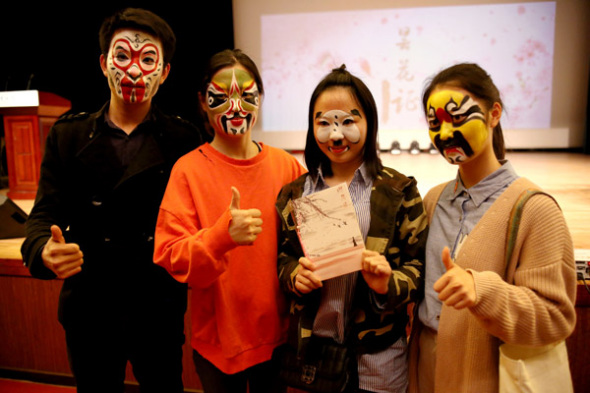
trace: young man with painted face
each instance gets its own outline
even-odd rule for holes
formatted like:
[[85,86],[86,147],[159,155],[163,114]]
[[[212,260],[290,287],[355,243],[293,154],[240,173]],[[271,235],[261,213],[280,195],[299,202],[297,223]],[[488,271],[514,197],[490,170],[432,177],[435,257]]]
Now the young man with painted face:
[[576,282],[572,240],[562,213],[553,199],[543,194],[533,196],[525,205],[510,265],[517,268],[508,269],[504,260],[506,237],[511,210],[523,190],[538,187],[526,179],[518,176],[509,162],[504,159],[504,143],[500,122],[503,106],[499,92],[489,75],[476,64],[458,64],[442,71],[434,77],[424,92],[423,103],[432,142],[447,161],[458,166],[457,179],[432,188],[423,200],[431,222],[426,251],[425,297],[418,307],[412,337],[410,356],[410,392],[498,392],[499,345],[503,342],[537,347],[565,339],[575,327],[575,304]]
[[182,392],[182,354],[187,287],[177,282],[162,268],[153,263],[153,241],[158,209],[173,165],[176,159],[202,143],[199,130],[178,118],[165,115],[152,104],[153,97],[170,72],[170,61],[175,49],[175,36],[168,24],[155,14],[141,9],[126,9],[106,19],[100,30],[100,64],[111,92],[110,101],[98,112],[64,117],[56,122],[47,138],[37,197],[27,224],[27,237],[22,247],[23,257],[33,276],[44,279],[64,278],[59,305],[59,319],[64,328],[71,366],[79,392],[123,392],[126,364],[130,361],[142,392]]
[[169,271],[180,282],[188,283],[192,290],[191,307],[193,356],[197,372],[206,393],[255,393],[284,391],[277,380],[278,368],[270,361],[274,348],[286,340],[287,314],[285,301],[278,287],[276,262],[278,221],[274,206],[275,198],[282,186],[302,174],[305,170],[294,157],[283,151],[252,140],[252,128],[256,122],[263,94],[263,84],[255,63],[239,49],[222,51],[211,57],[200,94],[201,106],[215,135],[211,143],[206,143],[179,159],[174,168],[160,210],[156,232],[155,262]]

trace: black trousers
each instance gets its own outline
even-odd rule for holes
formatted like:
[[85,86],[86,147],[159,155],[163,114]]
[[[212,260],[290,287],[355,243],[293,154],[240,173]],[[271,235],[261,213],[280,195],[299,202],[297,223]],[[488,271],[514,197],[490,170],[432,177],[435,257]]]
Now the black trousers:
[[182,347],[185,341],[184,330],[184,308],[178,304],[156,304],[152,302],[135,308],[129,307],[116,311],[103,309],[99,306],[92,313],[92,307],[68,318],[68,324],[64,326],[70,364],[79,393],[124,393],[124,382],[127,363],[131,363],[134,375],[138,382],[142,393],[183,393],[182,368]]
[[201,356],[197,351],[193,350],[193,358],[196,370],[203,387],[204,393],[286,393],[286,387],[279,381],[278,374],[279,369],[276,363],[271,361],[259,364],[236,374],[225,374],[206,359]]

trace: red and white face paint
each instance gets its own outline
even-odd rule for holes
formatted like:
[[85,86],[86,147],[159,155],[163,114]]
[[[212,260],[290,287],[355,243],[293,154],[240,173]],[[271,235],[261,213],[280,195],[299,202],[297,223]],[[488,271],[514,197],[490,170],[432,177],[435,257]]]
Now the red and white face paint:
[[162,76],[164,71],[163,56],[163,51],[159,40],[147,33],[136,30],[130,29],[119,31],[112,37],[110,49],[106,59],[106,71],[112,91],[126,103],[140,103],[150,100],[156,93],[159,86],[163,81]]

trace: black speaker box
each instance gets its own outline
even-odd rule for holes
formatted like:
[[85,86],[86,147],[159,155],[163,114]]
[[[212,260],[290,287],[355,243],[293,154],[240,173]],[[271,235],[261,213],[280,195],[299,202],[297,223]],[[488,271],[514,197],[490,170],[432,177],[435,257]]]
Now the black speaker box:
[[28,216],[20,207],[9,198],[3,195],[0,195],[0,239],[25,237],[25,222]]

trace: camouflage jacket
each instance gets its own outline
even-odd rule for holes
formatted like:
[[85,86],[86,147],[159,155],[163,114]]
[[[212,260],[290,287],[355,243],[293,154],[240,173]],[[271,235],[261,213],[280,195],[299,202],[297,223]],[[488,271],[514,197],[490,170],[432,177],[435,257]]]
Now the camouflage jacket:
[[[392,273],[389,283],[389,292],[384,295],[378,295],[369,288],[359,271],[353,303],[352,326],[348,327],[349,341],[358,353],[368,353],[381,351],[391,345],[405,333],[408,320],[407,305],[418,300],[418,296],[423,293],[423,279],[425,250],[428,228],[426,213],[415,180],[389,168],[384,168],[374,180],[370,199],[371,221],[365,245],[367,249],[373,250],[385,255],[392,268]],[[321,291],[314,291],[305,295],[299,295],[294,288],[294,280],[298,270],[298,259],[304,255],[296,232],[289,201],[301,197],[308,173],[282,188],[278,197],[276,205],[282,224],[279,242],[278,273],[281,287],[291,300],[291,320],[289,338],[291,344],[300,348],[307,337],[311,336],[314,318],[319,306]]]

